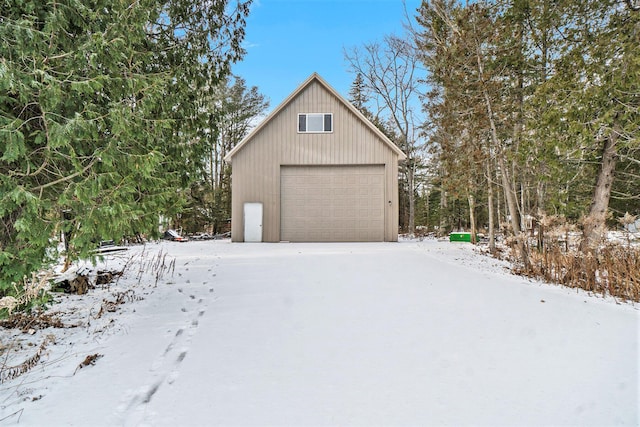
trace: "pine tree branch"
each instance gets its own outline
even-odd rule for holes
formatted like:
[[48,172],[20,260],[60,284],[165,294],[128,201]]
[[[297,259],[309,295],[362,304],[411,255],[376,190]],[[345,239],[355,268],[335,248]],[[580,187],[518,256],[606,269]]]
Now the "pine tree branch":
[[95,162],[100,160],[98,158],[94,158],[89,164],[80,171],[77,171],[71,175],[65,176],[57,180],[53,181],[47,183],[33,188],[32,192],[41,191],[45,189],[67,181],[71,180],[76,177],[83,174],[91,168]]

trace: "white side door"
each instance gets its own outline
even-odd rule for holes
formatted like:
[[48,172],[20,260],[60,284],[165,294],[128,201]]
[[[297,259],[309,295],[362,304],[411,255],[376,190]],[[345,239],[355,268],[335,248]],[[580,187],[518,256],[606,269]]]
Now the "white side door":
[[262,203],[244,203],[244,242],[262,242],[263,212],[263,207]]

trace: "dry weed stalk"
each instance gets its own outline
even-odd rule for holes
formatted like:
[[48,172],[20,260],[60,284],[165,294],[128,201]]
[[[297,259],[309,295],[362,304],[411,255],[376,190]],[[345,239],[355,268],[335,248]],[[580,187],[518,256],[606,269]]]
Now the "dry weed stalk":
[[36,366],[39,362],[48,344],[55,343],[55,337],[52,335],[48,335],[43,341],[34,355],[28,358],[23,362],[15,366],[7,366],[4,364],[0,369],[0,385],[7,381],[12,380],[27,372]]
[[630,225],[635,224],[638,217],[639,216],[631,215],[627,211],[624,216],[618,218],[618,222],[624,227],[628,247],[631,247],[631,240],[632,233]]
[[141,262],[139,263],[138,276],[138,283],[139,285],[145,273],[151,272],[155,278],[154,286],[157,286],[158,282],[167,274],[169,273],[173,276],[175,269],[175,258],[170,261],[167,260],[167,252],[160,251],[153,257],[147,260],[143,252],[141,255]]
[[592,251],[582,252],[569,245],[569,232],[573,231],[571,226],[564,221],[552,218],[547,218],[540,222],[548,227],[543,240],[538,239],[537,249],[529,251],[530,262],[527,269],[521,268],[520,273],[527,276],[541,278],[547,281],[585,290],[591,292],[632,301],[640,302],[640,248],[627,247],[613,244],[601,245]]
[[123,304],[126,302],[130,302],[139,301],[144,298],[140,296],[137,296],[134,290],[130,289],[129,290],[120,292],[113,294],[115,300],[111,300],[103,299],[100,310],[94,318],[95,319],[100,319],[105,312],[115,312],[118,306]]
[[25,276],[21,284],[19,285],[15,283],[12,284],[14,288],[16,296],[6,296],[0,299],[0,310],[6,309],[9,315],[18,308],[27,305],[32,301],[41,296],[42,292],[50,287],[50,281],[52,277],[52,272],[46,272],[38,274],[34,272],[30,280]]

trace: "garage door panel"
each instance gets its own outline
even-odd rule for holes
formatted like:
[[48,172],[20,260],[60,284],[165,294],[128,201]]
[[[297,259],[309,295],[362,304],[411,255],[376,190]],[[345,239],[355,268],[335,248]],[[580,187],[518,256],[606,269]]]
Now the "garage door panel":
[[361,166],[282,166],[281,171],[281,239],[290,241],[384,241],[384,165],[366,165]]

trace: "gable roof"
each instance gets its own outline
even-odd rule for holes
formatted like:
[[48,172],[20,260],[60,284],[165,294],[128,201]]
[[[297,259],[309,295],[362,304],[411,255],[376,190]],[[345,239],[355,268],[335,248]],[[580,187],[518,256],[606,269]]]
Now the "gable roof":
[[232,161],[232,157],[254,138],[262,129],[290,103],[310,85],[314,82],[319,83],[322,87],[333,95],[365,125],[375,134],[380,138],[380,140],[399,156],[400,161],[406,159],[406,155],[381,131],[366,118],[361,112],[345,99],[323,79],[315,72],[309,77],[257,126],[237,145],[225,156],[224,160],[230,164]]

